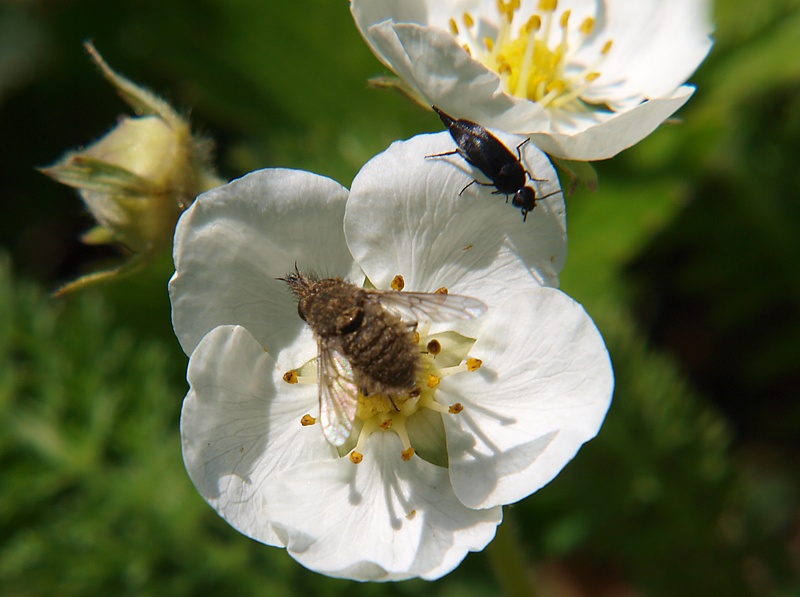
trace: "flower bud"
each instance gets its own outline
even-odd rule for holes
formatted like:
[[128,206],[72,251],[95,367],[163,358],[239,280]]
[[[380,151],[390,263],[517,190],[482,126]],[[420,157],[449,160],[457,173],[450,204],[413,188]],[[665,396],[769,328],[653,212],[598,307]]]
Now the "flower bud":
[[165,101],[151,92],[119,75],[110,68],[91,44],[87,43],[85,47],[106,78],[139,116],[133,117],[123,116],[110,132],[88,147],[67,153],[59,162],[41,171],[63,184],[77,188],[86,206],[98,224],[82,236],[82,241],[88,244],[119,244],[130,252],[132,257],[116,268],[86,275],[61,287],[55,294],[59,295],[82,288],[93,283],[126,274],[153,260],[159,253],[171,247],[175,225],[182,211],[191,204],[198,194],[223,183],[215,174],[211,161],[212,144],[210,140],[192,135],[189,123]]

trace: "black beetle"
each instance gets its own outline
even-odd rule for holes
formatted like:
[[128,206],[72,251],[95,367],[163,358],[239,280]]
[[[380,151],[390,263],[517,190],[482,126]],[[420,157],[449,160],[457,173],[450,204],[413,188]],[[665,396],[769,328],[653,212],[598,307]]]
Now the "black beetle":
[[533,181],[542,181],[531,176],[522,163],[521,147],[530,140],[525,140],[517,146],[517,157],[496,137],[480,124],[464,119],[455,119],[435,106],[431,107],[437,113],[458,146],[456,150],[427,156],[428,158],[452,155],[459,155],[472,165],[480,170],[491,182],[472,181],[461,190],[459,196],[472,184],[495,187],[493,194],[504,194],[508,203],[509,196],[513,195],[512,205],[521,209],[524,223],[528,213],[534,209],[537,201],[561,192],[556,191],[543,197],[537,197],[534,188],[526,185],[527,176]]

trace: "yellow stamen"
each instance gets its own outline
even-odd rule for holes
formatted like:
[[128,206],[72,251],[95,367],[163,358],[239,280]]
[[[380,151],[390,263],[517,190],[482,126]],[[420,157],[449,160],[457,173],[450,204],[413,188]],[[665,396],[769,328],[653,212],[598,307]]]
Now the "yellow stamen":
[[438,386],[440,382],[440,378],[437,376],[433,374],[429,374],[427,383],[427,387],[430,388],[434,388]]
[[531,16],[522,28],[521,27],[520,34],[521,36],[525,36],[532,32],[536,32],[540,30],[542,25],[541,17],[535,14]]
[[558,0],[540,0],[539,5],[539,10],[546,12],[554,12],[557,8],[558,4]]
[[601,54],[606,55],[608,54],[611,49],[613,44],[613,40],[608,40],[604,45],[601,51]]
[[464,409],[463,405],[462,404],[457,402],[450,406],[448,410],[449,414],[457,414],[461,413]]
[[309,414],[305,414],[301,419],[301,425],[304,426],[311,426],[315,424],[316,423],[316,419],[312,416]]
[[571,10],[566,10],[561,16],[560,21],[560,25],[562,29],[566,29],[568,25],[569,19],[571,14]]
[[398,274],[392,280],[390,285],[392,290],[399,291],[403,289],[405,285],[404,279],[402,275]]
[[354,464],[360,464],[363,460],[363,454],[355,451],[354,449],[350,454],[349,457],[350,461]]
[[597,79],[601,76],[601,73],[597,72],[592,72],[587,74],[586,74],[584,78],[586,82],[592,82]]
[[470,372],[474,372],[480,368],[482,364],[482,360],[474,357],[467,358],[467,367]]
[[435,291],[435,294],[448,294],[448,290],[445,286],[441,287]]
[[401,452],[401,456],[402,460],[407,462],[408,461],[414,456],[415,452],[414,448],[413,447],[409,447]]
[[466,12],[463,15],[463,21],[467,28],[472,28],[474,25],[474,20],[470,13]]
[[455,20],[456,19],[451,18],[449,21],[450,30],[453,35],[458,35],[459,31],[458,26]]
[[586,36],[590,35],[594,29],[595,24],[595,20],[591,17],[587,17],[581,24],[579,28],[581,32]]
[[289,370],[283,375],[283,379],[286,383],[293,384],[297,384],[299,380],[296,370]]

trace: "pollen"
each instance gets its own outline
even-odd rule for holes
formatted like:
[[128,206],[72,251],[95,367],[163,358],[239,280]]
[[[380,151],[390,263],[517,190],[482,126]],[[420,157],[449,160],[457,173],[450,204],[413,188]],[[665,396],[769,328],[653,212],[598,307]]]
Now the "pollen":
[[405,287],[405,283],[404,279],[402,275],[398,274],[392,280],[390,285],[393,290],[397,291],[401,291]]
[[302,417],[300,422],[302,426],[311,426],[315,424],[316,422],[316,418],[315,418],[309,414],[306,414]]
[[428,388],[435,388],[439,385],[440,381],[439,377],[433,374],[429,374],[427,384],[426,384]]
[[[600,66],[613,46],[611,39],[595,50],[595,57],[579,63],[574,58],[591,40],[596,28],[596,14],[574,16],[569,8],[559,8],[558,0],[539,0],[533,13],[522,15],[520,0],[497,0],[495,7],[497,17],[493,19],[491,14],[463,13],[450,19],[450,29],[459,44],[472,50],[471,55],[499,75],[506,94],[538,103],[547,108],[567,110],[573,112],[585,112],[592,109],[587,101],[581,99],[584,93],[600,75]],[[497,32],[490,37],[478,35],[488,30]],[[479,22],[485,19],[489,27],[480,27]]]

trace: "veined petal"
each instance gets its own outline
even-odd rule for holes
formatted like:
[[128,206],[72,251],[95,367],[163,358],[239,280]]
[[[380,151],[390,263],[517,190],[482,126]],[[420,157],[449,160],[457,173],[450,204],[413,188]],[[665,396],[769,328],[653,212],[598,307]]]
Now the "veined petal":
[[645,138],[688,101],[694,92],[694,86],[683,85],[670,96],[648,100],[626,111],[617,113],[604,113],[595,119],[595,123],[588,125],[579,133],[567,134],[553,132],[545,133],[530,133],[531,140],[551,155],[567,157],[576,160],[595,160],[608,159]]
[[[503,195],[492,195],[492,188],[473,184],[459,197],[461,190],[473,180],[486,181],[486,177],[459,156],[425,157],[454,150],[456,146],[449,133],[418,136],[392,145],[365,165],[354,180],[345,215],[345,234],[352,254],[371,281],[381,288],[387,288],[395,274],[404,275],[407,290],[432,292],[445,285],[451,293],[467,294],[488,302],[497,302],[500,295],[526,284],[556,285],[566,257],[566,228],[563,197],[561,192],[541,201],[523,223],[520,211],[506,202]],[[524,163],[531,175],[544,181],[532,183],[541,197],[559,190],[556,173],[547,158],[530,142],[521,147]],[[516,146],[526,139],[496,132],[500,139],[516,154]]]
[[710,16],[711,3],[701,0],[618,0],[614,2],[606,2],[597,29],[603,31],[603,35],[584,47],[576,56],[576,60],[590,60],[589,56],[596,55],[606,40],[613,39],[614,45],[602,63],[601,76],[582,95],[587,101],[605,103],[619,110],[629,108],[647,99],[668,97],[691,76],[710,51],[713,42],[710,36],[713,28]]
[[264,486],[279,472],[299,464],[337,456],[336,452],[325,440],[317,427],[301,427],[300,420],[305,413],[317,411],[316,386],[298,384],[290,386],[282,380],[282,372],[272,358],[244,328],[239,326],[219,326],[204,337],[191,356],[187,375],[191,388],[184,401],[181,419],[184,462],[191,478],[203,498],[238,531],[269,545],[284,545],[270,527],[270,507]]
[[[342,227],[330,224],[342,220],[348,191],[333,180],[306,172],[282,169],[267,169],[258,171],[201,195],[183,215],[176,230],[174,253],[176,272],[170,283],[174,328],[185,352],[190,355],[204,334],[220,324],[238,324],[243,326],[282,363],[290,361],[296,365],[314,356],[316,350],[310,334],[296,314],[296,302],[284,283],[276,280],[297,266],[304,271],[315,271],[323,275],[360,277],[359,271],[347,250]],[[302,328],[301,343],[295,343]]]
[[455,493],[468,508],[482,508],[515,502],[545,485],[572,459],[582,444],[597,434],[610,404],[613,388],[613,372],[602,338],[591,320],[580,306],[558,290],[541,288],[514,294],[487,313],[478,339],[470,353],[484,362],[476,375],[447,377],[438,388],[447,402],[449,396],[463,403],[465,409],[456,417],[445,417],[450,475]]
[[[394,2],[379,3],[374,0],[351,0],[351,10],[365,39],[377,56],[422,97],[457,117],[465,118],[496,129],[538,135],[540,148],[555,156],[576,160],[606,159],[646,137],[688,98],[682,85],[704,59],[711,46],[710,2],[706,0],[561,0],[552,11],[533,2],[500,9],[494,0]],[[634,115],[622,122],[617,117],[630,112]],[[600,132],[593,129],[606,124]]]
[[363,462],[356,466],[347,459],[312,463],[287,470],[273,478],[267,489],[272,527],[291,555],[306,567],[332,576],[373,581],[399,580],[418,576],[428,579],[438,578],[455,568],[468,552],[482,549],[491,540],[502,517],[501,509],[474,510],[464,507],[453,494],[446,470],[416,457],[405,463],[400,459],[401,445],[395,434],[376,433],[370,439],[370,450]]

